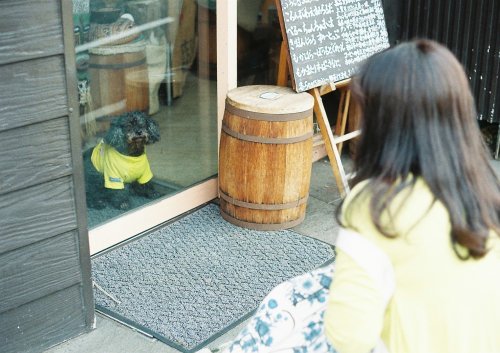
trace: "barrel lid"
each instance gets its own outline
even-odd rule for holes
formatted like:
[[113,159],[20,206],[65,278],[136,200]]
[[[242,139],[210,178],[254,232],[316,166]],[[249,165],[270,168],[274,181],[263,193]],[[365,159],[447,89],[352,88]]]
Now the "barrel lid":
[[287,87],[268,85],[252,85],[248,86],[244,86],[233,89],[228,92],[226,102],[232,106],[247,111],[271,114],[288,114],[307,111],[312,109],[314,105],[314,100],[312,96],[306,92],[298,93]]

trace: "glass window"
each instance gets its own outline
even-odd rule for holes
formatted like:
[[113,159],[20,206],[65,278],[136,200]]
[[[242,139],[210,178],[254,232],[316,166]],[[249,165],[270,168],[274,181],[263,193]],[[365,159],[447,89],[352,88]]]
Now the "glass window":
[[277,12],[274,0],[238,0],[237,5],[237,46],[238,68],[238,86],[258,84],[268,84],[272,85],[276,84],[277,74],[282,36]]
[[188,0],[73,0],[73,12],[83,155],[85,173],[89,229],[126,212],[174,194],[215,175],[217,171],[217,110],[216,79],[215,2]]

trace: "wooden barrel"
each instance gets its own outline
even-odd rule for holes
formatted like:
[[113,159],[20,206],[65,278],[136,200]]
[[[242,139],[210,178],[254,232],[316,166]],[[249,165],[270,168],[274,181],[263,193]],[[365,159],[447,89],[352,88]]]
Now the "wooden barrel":
[[149,105],[149,90],[148,75],[145,43],[143,41],[124,45],[120,45],[92,48],[90,51],[89,72],[90,76],[90,88],[94,106],[97,111],[97,117],[118,115],[125,112],[132,111],[143,111],[147,112]]
[[304,219],[309,190],[312,164],[313,109],[314,102],[312,96],[307,93],[297,93],[285,87],[259,85],[241,87],[231,90],[227,96],[220,141],[219,176],[220,211],[223,218],[233,224],[247,228],[261,230],[275,230],[289,228],[301,223]]

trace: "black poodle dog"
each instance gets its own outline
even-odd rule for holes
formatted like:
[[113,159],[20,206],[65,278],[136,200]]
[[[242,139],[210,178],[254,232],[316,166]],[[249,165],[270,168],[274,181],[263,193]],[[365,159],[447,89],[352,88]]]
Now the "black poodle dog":
[[109,130],[103,140],[96,146],[86,151],[83,156],[84,163],[87,203],[90,208],[102,209],[108,204],[117,209],[126,210],[130,208],[129,197],[129,192],[133,190],[137,195],[149,198],[156,198],[161,196],[155,189],[151,181],[153,177],[146,154],[145,146],[159,141],[160,137],[158,124],[143,112],[134,111],[126,113],[113,119]]

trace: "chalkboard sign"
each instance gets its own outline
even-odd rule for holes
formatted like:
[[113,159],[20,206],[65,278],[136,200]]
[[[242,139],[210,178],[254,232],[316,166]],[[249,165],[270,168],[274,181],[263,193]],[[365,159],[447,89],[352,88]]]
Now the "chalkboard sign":
[[301,92],[333,82],[334,83],[351,77],[356,70],[360,62],[375,53],[389,47],[388,37],[381,0],[277,0],[278,12],[284,37],[288,46],[289,60],[293,73],[294,87],[297,92]]

